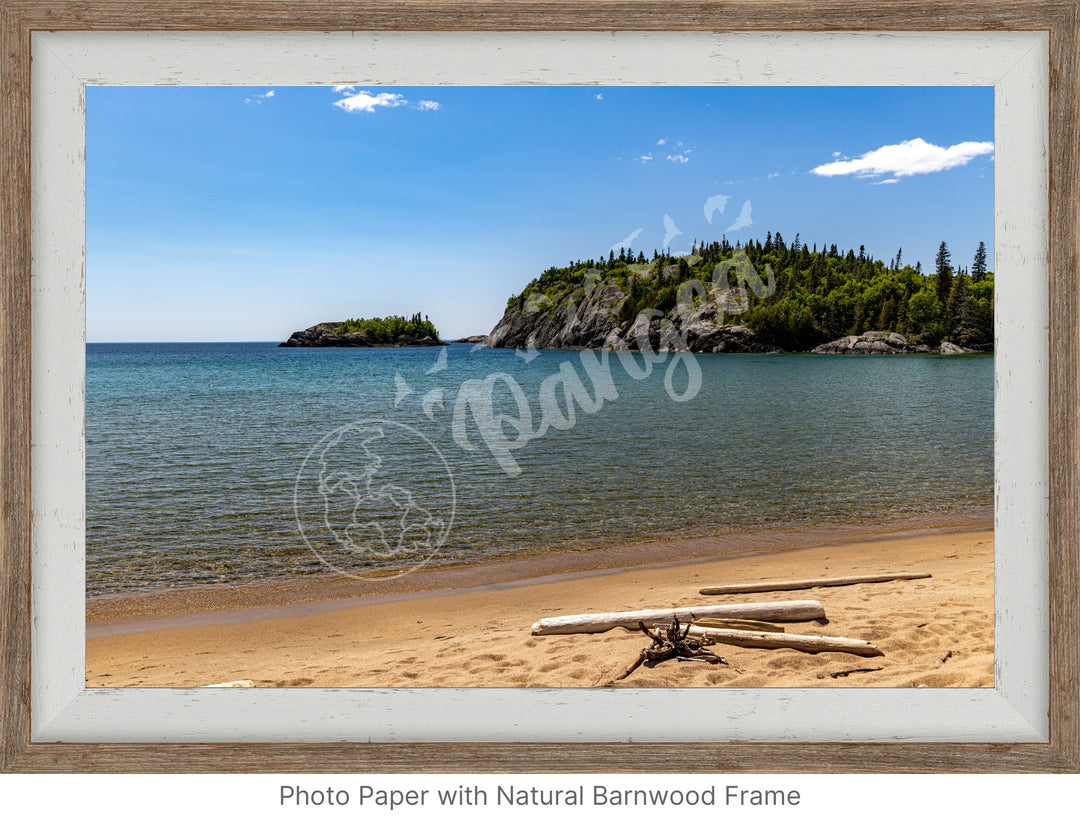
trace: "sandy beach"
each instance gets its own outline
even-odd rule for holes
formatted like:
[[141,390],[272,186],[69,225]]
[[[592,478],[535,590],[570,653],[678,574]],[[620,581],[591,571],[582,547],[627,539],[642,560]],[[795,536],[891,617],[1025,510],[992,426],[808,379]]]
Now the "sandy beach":
[[[993,532],[988,528],[953,527],[892,533],[771,552],[746,553],[600,572],[574,572],[440,590],[343,597],[297,603],[268,600],[269,592],[229,601],[170,602],[93,602],[88,605],[87,686],[186,687],[250,680],[256,686],[375,687],[474,686],[478,687],[703,686],[930,686],[993,686]],[[879,657],[712,645],[727,665],[670,661],[640,668],[623,681],[618,677],[649,642],[641,632],[618,629],[595,634],[533,636],[530,627],[542,617],[594,612],[807,599],[820,600],[829,620],[784,623],[785,632],[869,640],[885,653]],[[926,572],[928,579],[710,597],[699,595],[700,587],[738,583],[868,575],[889,572]]]

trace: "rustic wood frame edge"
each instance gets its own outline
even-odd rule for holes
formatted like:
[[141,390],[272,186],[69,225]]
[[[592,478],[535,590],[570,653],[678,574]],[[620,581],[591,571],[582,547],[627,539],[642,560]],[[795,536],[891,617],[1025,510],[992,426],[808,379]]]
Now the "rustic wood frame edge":
[[[586,772],[602,766],[607,772],[644,772],[673,766],[713,772],[970,772],[1017,773],[1080,772],[1080,93],[1080,0],[958,0],[949,4],[879,0],[843,5],[785,0],[615,1],[535,0],[407,0],[241,1],[107,0],[92,3],[61,0],[0,0],[0,770],[7,772]],[[892,31],[1048,31],[1050,39],[1049,335],[1050,737],[1046,744],[919,743],[661,744],[432,743],[416,744],[49,744],[30,741],[30,326],[30,43],[32,31],[155,30],[320,31],[389,30]]]

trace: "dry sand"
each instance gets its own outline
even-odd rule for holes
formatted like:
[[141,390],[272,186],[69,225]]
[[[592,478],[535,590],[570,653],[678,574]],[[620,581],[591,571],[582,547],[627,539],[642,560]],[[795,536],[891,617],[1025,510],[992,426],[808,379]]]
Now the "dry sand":
[[[476,686],[583,687],[608,685],[665,687],[726,686],[761,687],[806,686],[968,687],[993,685],[993,532],[987,529],[960,531],[954,528],[741,556],[731,556],[600,573],[582,573],[409,596],[383,595],[375,603],[345,600],[257,609],[152,616],[151,601],[143,602],[144,618],[90,604],[87,647],[87,686],[197,686],[249,679],[257,686],[372,687]],[[641,633],[620,629],[592,635],[532,636],[529,628],[540,618],[564,614],[814,598],[824,605],[829,622],[786,623],[787,632],[869,639],[884,651],[883,657],[712,646],[728,665],[669,662],[641,667],[626,680],[614,681],[649,642]],[[929,572],[930,579],[705,598],[697,589],[710,585],[882,573]]]

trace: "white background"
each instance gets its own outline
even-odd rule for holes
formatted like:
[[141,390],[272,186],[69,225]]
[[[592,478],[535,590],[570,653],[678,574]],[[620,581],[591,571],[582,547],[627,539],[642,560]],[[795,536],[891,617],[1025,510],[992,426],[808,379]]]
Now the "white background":
[[[41,775],[0,777],[0,813],[10,825],[135,826],[154,828],[207,825],[214,828],[234,826],[399,826],[407,828],[462,824],[519,828],[617,825],[621,828],[654,828],[664,825],[815,827],[924,828],[935,826],[1024,825],[1048,816],[1066,824],[1080,792],[1080,776],[922,775],[756,775],[716,774],[667,776],[501,775],[384,775],[338,776],[294,775],[195,776]],[[716,785],[718,799],[727,785],[752,788],[800,790],[802,802],[798,806],[750,807],[543,807],[518,806],[458,807],[402,807],[393,811],[359,803],[359,786],[407,789],[456,788],[459,784],[478,785],[494,793],[496,786],[567,788],[585,784],[587,798],[593,784],[624,788],[699,788]],[[345,807],[279,806],[280,785],[311,788],[345,788],[353,800]]]

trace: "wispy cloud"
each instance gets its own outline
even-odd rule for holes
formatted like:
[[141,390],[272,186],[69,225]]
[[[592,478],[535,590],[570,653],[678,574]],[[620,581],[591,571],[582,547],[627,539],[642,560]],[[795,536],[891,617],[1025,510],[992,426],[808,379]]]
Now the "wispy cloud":
[[777,172],[774,172],[767,175],[767,180],[772,180],[779,177],[781,173]]
[[689,157],[691,150],[685,150],[681,152],[673,155],[667,155],[667,160],[674,163],[683,164],[687,163],[690,159]]
[[662,146],[666,144],[668,139],[665,136],[657,141],[657,146]]
[[244,99],[244,102],[248,104],[253,104],[257,105],[270,98],[273,98],[275,94],[274,90],[270,89],[266,93],[254,95]]
[[595,96],[595,100],[603,100],[603,94],[598,92]]
[[977,157],[992,154],[994,150],[993,143],[968,141],[945,147],[934,145],[920,138],[916,138],[899,143],[881,147],[854,158],[834,161],[814,168],[809,172],[822,176],[854,175],[860,177],[875,177],[885,175],[897,179],[908,176],[938,172],[965,165]]
[[429,100],[422,100],[417,103],[415,108],[421,111],[436,111],[442,108],[438,102]]
[[873,185],[879,185],[894,184],[899,183],[899,178],[890,178],[875,182],[872,182]]
[[648,153],[648,154],[640,156],[634,159],[634,160],[638,161],[642,163],[647,163],[652,161],[653,157],[652,153]]

